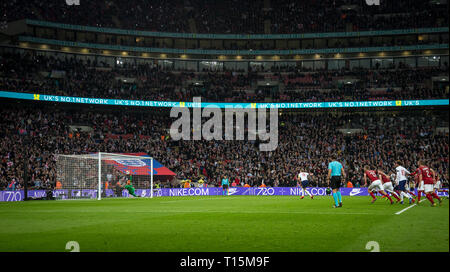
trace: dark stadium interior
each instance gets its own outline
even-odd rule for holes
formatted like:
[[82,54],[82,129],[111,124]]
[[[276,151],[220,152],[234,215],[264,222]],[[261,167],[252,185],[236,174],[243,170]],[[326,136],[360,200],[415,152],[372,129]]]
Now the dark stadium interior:
[[125,1],[85,1],[81,6],[69,6],[63,1],[17,0],[13,1],[2,1],[3,21],[12,21],[20,19],[34,19],[73,24],[94,26],[167,32],[202,33],[224,33],[255,34],[272,33],[339,32],[386,29],[448,26],[448,20],[447,9],[442,7],[447,1],[426,1],[406,0],[388,1],[383,5],[376,7],[366,5],[364,0],[282,0],[274,1],[266,0],[250,1],[228,0],[168,0],[146,1],[133,0]]

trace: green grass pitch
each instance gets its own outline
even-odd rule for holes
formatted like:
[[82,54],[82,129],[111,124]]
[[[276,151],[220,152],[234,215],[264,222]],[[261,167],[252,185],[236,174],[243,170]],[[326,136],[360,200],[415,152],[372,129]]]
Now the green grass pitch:
[[10,202],[0,203],[0,251],[27,251],[66,252],[65,246],[68,241],[75,241],[79,243],[81,252],[108,251],[118,252],[139,251],[162,252],[170,251],[183,252],[264,252],[268,251],[291,252],[367,252],[366,245],[368,241],[377,241],[381,252],[396,252],[449,251],[449,201],[445,198],[442,206],[430,207],[428,199],[400,214],[395,214],[411,205],[390,204],[379,197],[377,202],[370,204],[370,197],[343,197],[344,207],[336,209],[332,208],[332,198],[328,196],[300,200],[299,197],[279,196],[215,196],[213,197],[174,197],[126,199],[48,201]]

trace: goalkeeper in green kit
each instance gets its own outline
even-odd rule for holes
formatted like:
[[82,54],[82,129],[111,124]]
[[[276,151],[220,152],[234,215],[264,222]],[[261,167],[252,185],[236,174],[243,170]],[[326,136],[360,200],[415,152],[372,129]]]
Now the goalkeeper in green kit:
[[130,175],[130,179],[128,180],[126,185],[123,187],[127,190],[129,194],[134,196],[135,197],[140,197],[135,194],[135,189],[132,184],[131,182],[132,180],[132,175]]

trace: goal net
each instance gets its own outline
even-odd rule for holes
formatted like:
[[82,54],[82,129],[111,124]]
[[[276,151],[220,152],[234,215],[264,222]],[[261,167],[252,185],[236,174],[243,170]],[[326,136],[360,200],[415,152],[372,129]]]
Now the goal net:
[[56,168],[57,174],[55,196],[58,199],[98,199],[112,197],[127,197],[131,195],[153,197],[153,158],[146,156],[138,156],[109,153],[94,153],[96,154],[76,155],[56,155]]

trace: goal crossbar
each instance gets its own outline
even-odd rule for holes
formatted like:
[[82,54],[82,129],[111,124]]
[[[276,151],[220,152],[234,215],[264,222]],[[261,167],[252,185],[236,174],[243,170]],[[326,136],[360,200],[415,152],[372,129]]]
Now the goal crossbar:
[[72,158],[89,159],[98,159],[100,155],[102,160],[107,160],[121,158],[129,158],[140,159],[144,159],[148,160],[149,159],[153,159],[152,157],[148,156],[129,155],[112,153],[105,153],[102,152],[98,153],[86,154],[78,155],[74,154],[70,155],[61,154],[57,154],[57,156]]

